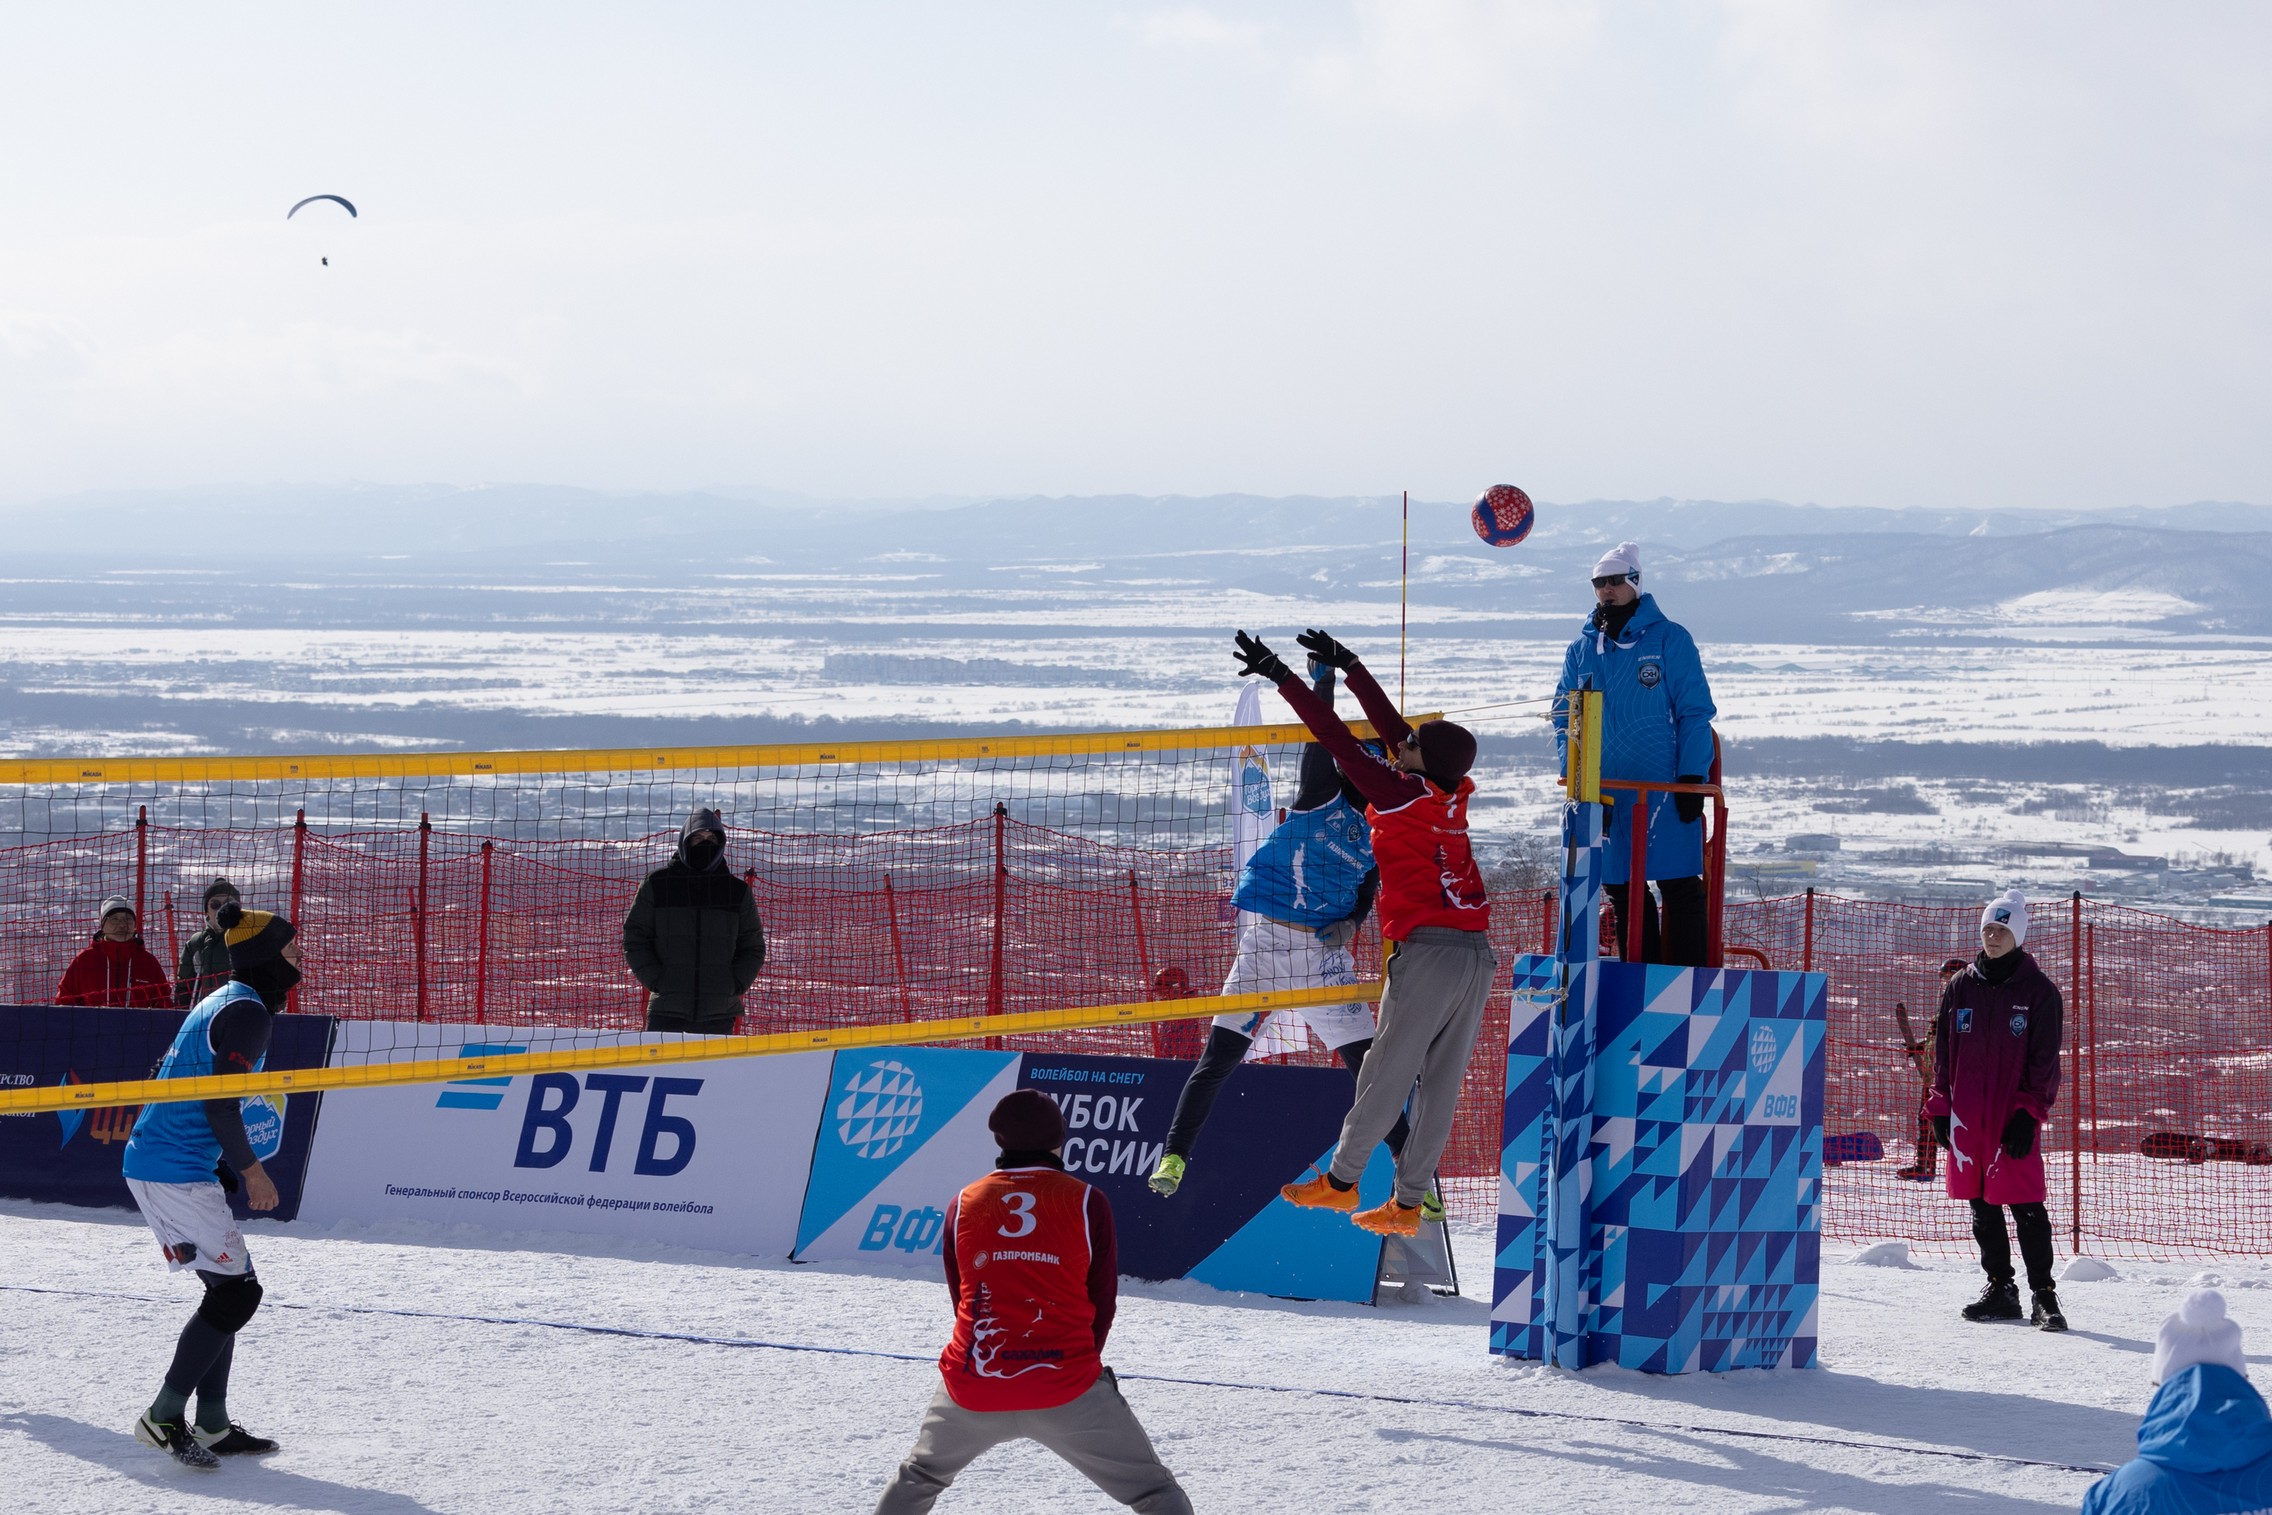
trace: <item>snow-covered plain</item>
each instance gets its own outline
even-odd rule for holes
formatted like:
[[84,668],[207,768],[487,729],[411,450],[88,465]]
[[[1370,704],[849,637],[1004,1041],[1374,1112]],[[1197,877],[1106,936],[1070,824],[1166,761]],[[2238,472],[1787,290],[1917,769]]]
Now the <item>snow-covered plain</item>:
[[[563,1238],[545,1251],[464,1230],[343,1234],[257,1224],[249,1232],[270,1302],[244,1335],[230,1403],[237,1418],[285,1443],[273,1459],[193,1474],[134,1442],[127,1429],[151,1391],[195,1290],[166,1272],[133,1214],[0,1203],[0,1458],[11,1508],[43,1512],[283,1510],[363,1515],[514,1515],[543,1511],[865,1511],[911,1440],[948,1321],[943,1288],[930,1273],[612,1249]],[[1834,1248],[1823,1274],[1821,1369],[1660,1379],[1606,1367],[1571,1373],[1494,1359],[1485,1352],[1489,1237],[1459,1233],[1464,1296],[1366,1307],[1276,1301],[1182,1285],[1127,1284],[1109,1352],[1131,1400],[1202,1510],[1369,1511],[2043,1512],[2075,1510],[2094,1472],[2130,1456],[2157,1324],[2190,1281],[2221,1281],[2261,1364],[2272,1350],[2272,1264],[2121,1264],[2115,1276],[2063,1286],[2073,1331],[2064,1337],[1956,1320],[1979,1275],[1964,1263],[1879,1246],[1870,1265]],[[939,1504],[942,1510],[1059,1512],[1113,1507],[1044,1452],[1013,1446],[984,1457]]]

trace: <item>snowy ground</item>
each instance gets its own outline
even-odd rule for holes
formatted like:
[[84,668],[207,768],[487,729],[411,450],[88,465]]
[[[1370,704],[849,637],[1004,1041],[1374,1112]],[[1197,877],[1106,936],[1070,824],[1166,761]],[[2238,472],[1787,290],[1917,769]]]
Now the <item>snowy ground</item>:
[[[129,1437],[195,1291],[164,1269],[133,1215],[0,1203],[0,1458],[13,1508],[45,1512],[285,1510],[364,1515],[562,1511],[865,1511],[911,1438],[947,1322],[943,1288],[928,1274],[600,1249],[508,1250],[480,1234],[317,1235],[262,1225],[251,1236],[271,1304],[247,1331],[230,1404],[240,1420],[285,1442],[277,1457],[204,1475],[180,1469]],[[2073,1511],[2093,1473],[2130,1455],[2156,1325],[2196,1272],[2188,1265],[2126,1265],[2120,1278],[2066,1285],[2071,1335],[1957,1323],[1978,1276],[1959,1262],[1825,1266],[1821,1370],[1661,1379],[1605,1368],[1574,1374],[1494,1360],[1484,1350],[1489,1239],[1475,1230],[1460,1236],[1465,1297],[1371,1308],[1273,1301],[1185,1286],[1128,1285],[1109,1353],[1134,1404],[1202,1510],[1968,1511]],[[942,1511],[1056,1511],[1112,1508],[1043,1452],[1023,1446],[988,1455],[940,1502]],[[2272,1265],[2211,1264],[2259,1351],[2272,1350]]]

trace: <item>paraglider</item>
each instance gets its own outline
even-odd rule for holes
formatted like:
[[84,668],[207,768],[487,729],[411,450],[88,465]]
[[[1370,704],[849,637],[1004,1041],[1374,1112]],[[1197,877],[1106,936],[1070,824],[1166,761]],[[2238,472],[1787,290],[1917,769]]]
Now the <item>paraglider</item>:
[[[344,208],[351,218],[359,219],[359,213],[355,205],[344,197],[339,195],[326,193],[306,197],[295,203],[287,213],[287,220],[292,219],[302,208],[320,201],[331,201]],[[323,256],[320,260],[322,266],[328,267],[328,256]]]

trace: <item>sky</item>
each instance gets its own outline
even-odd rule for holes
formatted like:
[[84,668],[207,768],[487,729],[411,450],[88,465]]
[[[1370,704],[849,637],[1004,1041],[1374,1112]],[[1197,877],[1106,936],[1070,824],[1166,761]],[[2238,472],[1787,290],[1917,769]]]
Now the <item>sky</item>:
[[[1773,498],[1835,505],[2062,508],[2272,498],[2272,8],[2249,4],[1478,3],[1127,5],[394,4],[10,7],[0,24],[0,500],[125,488],[291,483],[542,482],[612,489],[767,488],[835,498],[1246,491],[1462,498],[1503,479],[1544,498]],[[359,220],[324,205],[283,213],[319,191],[353,198]]]

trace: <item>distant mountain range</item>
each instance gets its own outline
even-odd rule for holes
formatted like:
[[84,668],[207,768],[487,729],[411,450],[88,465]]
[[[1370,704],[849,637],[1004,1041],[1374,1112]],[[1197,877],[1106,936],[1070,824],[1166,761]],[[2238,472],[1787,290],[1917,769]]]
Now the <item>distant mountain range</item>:
[[[148,610],[233,583],[274,582],[278,568],[323,580],[324,592],[290,619],[459,621],[482,583],[622,584],[628,598],[746,574],[810,573],[845,585],[867,576],[931,596],[975,595],[1007,607],[1021,587],[1087,591],[1103,620],[1163,589],[1226,590],[1324,600],[1394,600],[1404,540],[1397,500],[1390,498],[1107,497],[833,503],[762,492],[615,494],[556,487],[511,485],[146,491],[85,495],[0,510],[13,559],[67,573],[73,584],[9,586],[15,613],[87,613],[107,598]],[[2100,512],[1845,509],[1774,502],[1544,502],[1531,540],[1496,551],[1471,534],[1464,503],[1413,502],[1410,557],[1415,624],[1507,616],[1510,632],[1583,613],[1586,571],[1604,543],[1640,541],[1649,585],[1676,615],[1719,639],[1875,642],[1891,637],[2072,635],[2254,637],[2272,633],[2272,507],[2218,502]],[[509,619],[535,606],[488,606],[481,614]],[[675,622],[697,613],[651,608],[636,613]],[[168,582],[167,570],[211,573],[199,583]],[[812,602],[816,624],[830,619],[823,592]],[[108,594],[80,576],[109,578]]]

